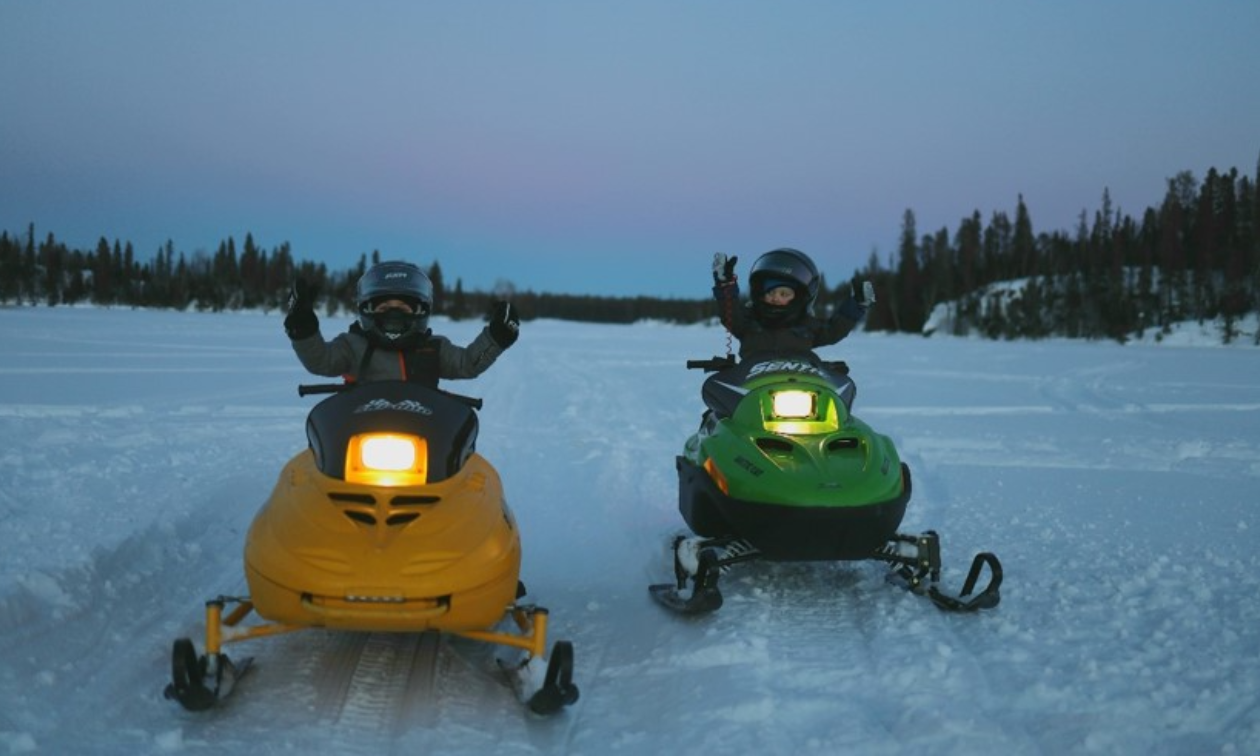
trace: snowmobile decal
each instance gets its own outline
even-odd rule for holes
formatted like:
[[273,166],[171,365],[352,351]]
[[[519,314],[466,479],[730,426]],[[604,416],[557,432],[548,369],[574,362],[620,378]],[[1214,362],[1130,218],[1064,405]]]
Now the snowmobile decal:
[[747,388],[730,384],[722,381],[714,381],[715,385],[721,386],[739,395],[745,395],[750,392]]
[[753,378],[766,373],[797,373],[822,377],[826,376],[822,370],[808,362],[792,360],[775,360],[756,364],[748,371],[748,378]]
[[423,415],[433,415],[433,410],[418,401],[412,400],[405,400],[394,402],[384,399],[375,399],[360,406],[353,411],[357,414],[369,412],[392,411],[400,411]]

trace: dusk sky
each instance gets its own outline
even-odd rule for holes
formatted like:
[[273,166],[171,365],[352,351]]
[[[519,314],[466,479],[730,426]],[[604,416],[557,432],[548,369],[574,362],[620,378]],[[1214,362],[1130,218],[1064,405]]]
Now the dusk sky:
[[93,249],[99,237],[131,243],[144,262],[168,239],[188,256],[250,233],[265,250],[289,241],[296,257],[348,269],[363,253],[441,266],[448,281],[485,291],[505,281],[519,290],[601,295],[708,296],[712,253],[739,255],[741,277],[758,253],[790,245],[809,253],[833,283],[845,279],[876,253],[886,261],[896,249],[905,210],[914,210],[919,235],[957,226],[971,212],[1012,214],[1022,193],[1037,232],[1074,229],[1082,210],[1092,217],[1106,188],[1116,209],[1136,215],[1162,201],[1168,179],[1185,169],[1201,179],[1209,167],[1255,175],[1260,154],[1260,2],[1241,0],[884,1],[700,1],[236,2],[0,0],[0,230],[22,235],[32,222],[41,241],[49,232],[72,247]]

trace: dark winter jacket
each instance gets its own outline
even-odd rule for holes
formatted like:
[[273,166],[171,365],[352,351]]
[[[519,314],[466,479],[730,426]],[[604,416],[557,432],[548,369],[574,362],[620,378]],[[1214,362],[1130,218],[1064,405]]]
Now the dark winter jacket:
[[343,376],[352,381],[409,380],[436,388],[439,378],[460,379],[474,378],[486,370],[504,351],[485,329],[466,347],[458,347],[445,337],[436,335],[429,331],[414,345],[402,350],[373,345],[355,322],[348,331],[326,342],[319,331],[310,336],[292,340],[293,349],[303,366],[313,374],[332,377]]
[[776,328],[768,328],[759,323],[752,314],[752,302],[741,302],[738,284],[714,285],[713,293],[718,305],[720,321],[740,342],[739,356],[742,360],[754,355],[810,354],[814,348],[837,343],[846,337],[860,321],[846,315],[852,308],[839,308],[827,321],[807,314],[792,323]]

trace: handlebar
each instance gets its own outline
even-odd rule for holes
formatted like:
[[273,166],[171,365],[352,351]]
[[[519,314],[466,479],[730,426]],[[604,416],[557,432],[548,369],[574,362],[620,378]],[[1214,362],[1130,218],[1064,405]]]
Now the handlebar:
[[[710,359],[688,360],[685,365],[689,369],[701,369],[707,372],[716,372],[737,366],[737,359],[732,355],[727,356],[716,356]],[[846,361],[831,361],[817,360],[815,364],[834,373],[847,376],[850,371]]]
[[[302,396],[339,393],[353,388],[359,384],[346,382],[346,383],[314,384],[302,384],[298,386],[298,395]],[[482,399],[454,393],[440,389],[433,389],[438,393],[472,408],[476,410],[482,409],[483,405]]]
[[707,372],[714,372],[733,367],[737,364],[735,358],[731,356],[719,357],[715,357],[709,359],[695,360],[687,360],[686,365],[687,369],[701,369]]
[[338,393],[348,389],[355,384],[343,383],[341,384],[304,384],[298,386],[298,393],[301,397],[318,394],[327,394]]

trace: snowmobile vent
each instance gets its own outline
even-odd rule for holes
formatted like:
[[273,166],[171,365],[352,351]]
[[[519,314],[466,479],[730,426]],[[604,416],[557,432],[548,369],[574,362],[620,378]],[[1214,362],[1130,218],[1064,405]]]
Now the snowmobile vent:
[[[342,512],[348,518],[355,522],[374,527],[379,521],[377,515],[373,513],[355,509],[347,509]],[[389,513],[384,520],[384,524],[388,526],[397,526],[409,523],[419,518],[421,513],[415,512]]]
[[[374,526],[382,522],[387,526],[401,526],[420,518],[420,511],[394,511],[390,509],[378,508],[376,497],[370,494],[338,492],[329,492],[328,496],[334,503],[357,505],[343,508],[343,514],[354,522],[370,526]],[[389,500],[389,507],[410,508],[436,504],[441,501],[441,497],[429,495],[397,495]],[[363,506],[374,508],[378,511],[366,511]]]
[[860,442],[858,438],[850,437],[833,439],[827,445],[827,451],[832,452],[847,451],[859,448]]
[[409,512],[407,513],[403,513],[390,515],[386,520],[386,524],[392,526],[401,525],[413,521],[419,517],[419,514],[414,512]]
[[390,501],[391,505],[396,506],[410,506],[435,504],[441,501],[441,497],[429,495],[401,495],[393,497]]
[[793,451],[793,445],[789,442],[778,438],[768,437],[762,437],[756,439],[755,443],[761,450],[769,454],[790,455]]

